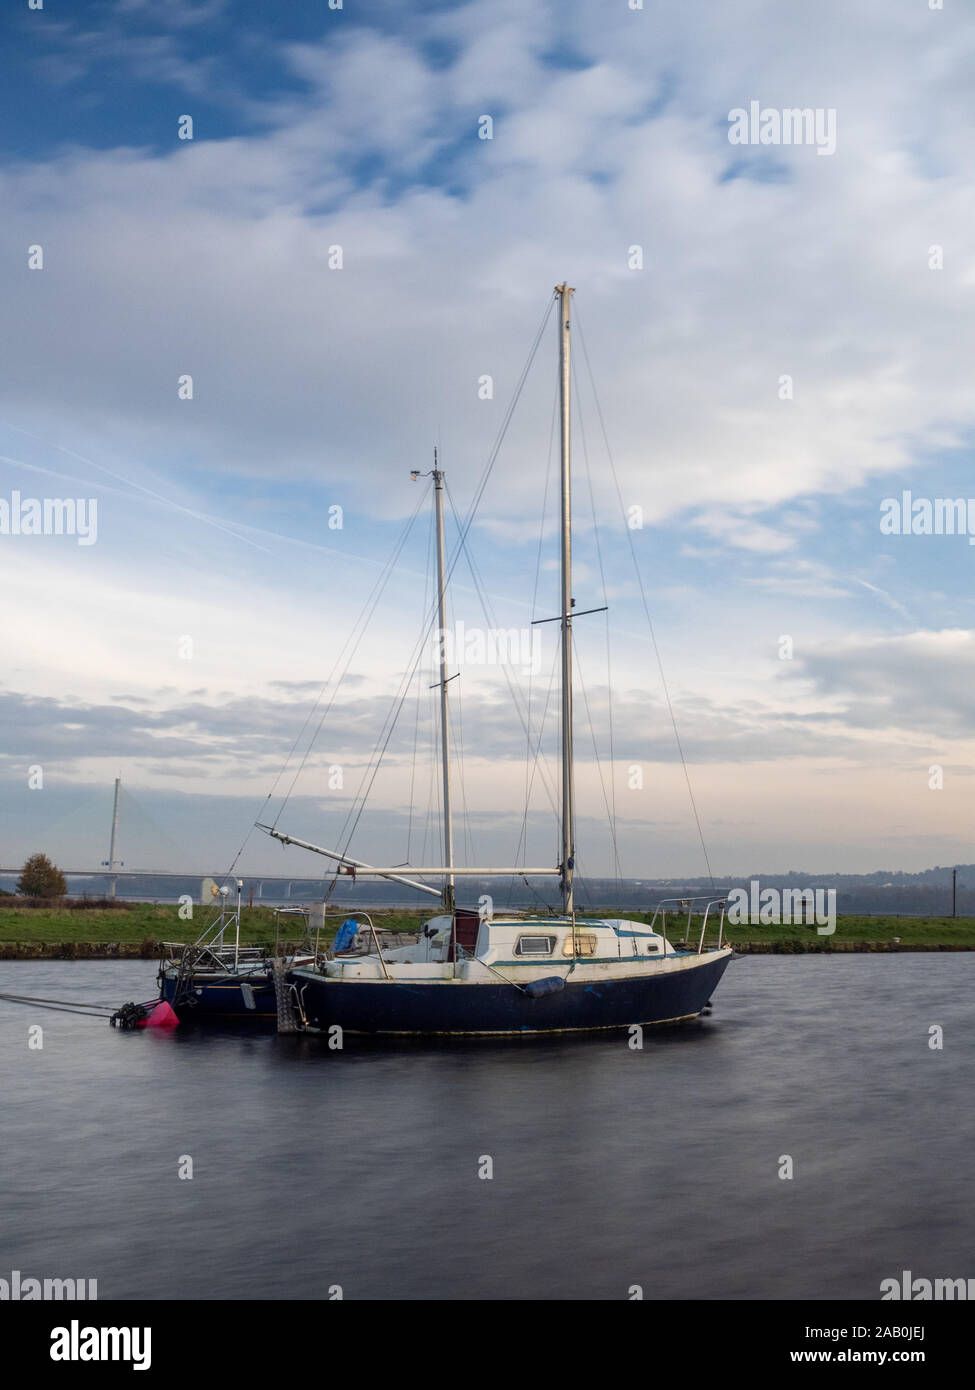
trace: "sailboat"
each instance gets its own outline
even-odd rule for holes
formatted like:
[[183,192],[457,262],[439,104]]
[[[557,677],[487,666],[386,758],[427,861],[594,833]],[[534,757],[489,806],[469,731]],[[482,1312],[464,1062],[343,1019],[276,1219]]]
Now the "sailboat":
[[[285,978],[287,966],[316,959],[314,950],[285,956],[276,939],[274,948],[240,944],[242,879],[236,882],[236,906],[230,906],[230,885],[210,889],[219,904],[218,912],[194,943],[165,942],[157,976],[159,998],[170,1006],[179,1022],[273,1023],[279,1016],[279,998],[288,988]],[[309,938],[308,914],[298,909],[275,909],[276,938],[280,916],[300,916],[303,937]]]
[[[415,944],[383,950],[373,932],[372,949],[359,954],[343,952],[292,967],[287,974],[298,1025],[312,1032],[344,1031],[363,1034],[488,1036],[624,1029],[639,1025],[684,1022],[705,1013],[733,952],[722,940],[725,903],[717,898],[701,905],[701,932],[697,943],[673,945],[664,934],[664,916],[658,911],[650,925],[618,918],[587,919],[577,915],[574,890],[576,808],[573,751],[571,438],[570,433],[570,305],[574,290],[564,283],[555,287],[558,304],[561,463],[560,624],[561,684],[561,772],[560,861],[553,867],[461,868],[454,863],[451,817],[446,644],[441,641],[439,671],[443,817],[443,864],[413,868],[373,866],[258,823],[271,837],[329,857],[342,871],[405,883],[441,899],[439,912],[427,919]],[[548,875],[558,877],[562,912],[552,916],[495,915],[485,906],[475,912],[455,906],[456,878],[515,875],[527,878]],[[433,478],[436,510],[439,631],[444,632],[446,580],[442,474],[434,462]],[[716,942],[706,945],[707,930],[717,923]],[[439,890],[425,879],[441,879]]]

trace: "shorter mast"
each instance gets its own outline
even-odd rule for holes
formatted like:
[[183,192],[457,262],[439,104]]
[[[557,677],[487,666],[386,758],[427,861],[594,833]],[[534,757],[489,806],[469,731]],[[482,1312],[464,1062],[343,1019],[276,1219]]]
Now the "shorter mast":
[[[449,869],[453,869],[453,838],[450,775],[448,684],[446,654],[447,650],[446,618],[445,613],[446,599],[445,543],[443,497],[445,475],[437,468],[438,457],[435,447],[433,475],[434,484],[437,551],[439,676],[443,804],[444,865]],[[453,914],[455,903],[455,882],[453,873],[449,872],[444,878],[443,899],[445,910]]]
[[430,474],[422,474],[417,470],[412,470],[410,475],[413,482],[422,476],[432,476],[434,484],[437,561],[437,621],[440,710],[444,863],[443,904],[446,911],[453,914],[455,904],[455,891],[450,769],[447,657],[445,536],[443,499],[444,487],[444,475],[438,468],[438,450],[434,447],[434,467]]

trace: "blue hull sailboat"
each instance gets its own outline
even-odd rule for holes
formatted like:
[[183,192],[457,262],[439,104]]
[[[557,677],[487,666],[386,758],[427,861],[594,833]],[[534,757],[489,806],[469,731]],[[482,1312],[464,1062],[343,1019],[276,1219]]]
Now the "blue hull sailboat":
[[[730,948],[680,950],[641,924],[618,920],[505,918],[481,922],[471,954],[451,960],[416,960],[416,948],[406,947],[357,959],[337,959],[295,969],[290,974],[296,997],[296,1014],[310,1030],[323,1031],[336,1027],[352,1033],[483,1035],[588,1031],[681,1022],[695,1018],[706,1009],[728,963]],[[442,941],[426,938],[448,958],[451,954],[451,918],[443,918]]]
[[[170,1005],[180,1022],[239,1022],[272,1024],[278,1019],[278,1001],[285,986],[285,968],[314,959],[314,952],[285,957],[276,945],[274,950],[240,944],[241,883],[238,879],[236,908],[227,904],[228,887],[212,890],[220,899],[220,911],[194,944],[167,942],[158,972],[159,998]],[[295,909],[283,909],[283,915],[298,915],[306,927],[308,914]]]
[[[359,876],[378,875],[440,897],[442,909],[425,923],[416,944],[383,950],[374,931],[362,950],[341,952],[293,966],[288,974],[294,1018],[309,1031],[404,1035],[509,1035],[591,1031],[687,1021],[704,1013],[733,953],[723,941],[724,902],[716,898],[704,906],[697,945],[674,945],[665,937],[665,917],[659,910],[650,925],[613,918],[593,920],[577,915],[574,896],[575,838],[572,641],[573,612],[571,558],[570,363],[570,286],[557,285],[561,420],[561,599],[559,612],[561,669],[561,794],[559,863],[539,868],[462,868],[454,864],[451,818],[446,643],[440,642],[439,677],[444,863],[429,867],[375,867],[260,824],[274,839],[322,854]],[[514,876],[526,879],[548,874],[559,878],[561,914],[550,917],[510,915],[496,917],[485,903],[477,913],[455,907],[455,882],[458,876]],[[445,553],[443,511],[443,478],[435,463],[432,474],[436,509],[439,632],[445,633]],[[716,942],[705,944],[709,925],[716,926]],[[439,889],[422,881],[440,879]]]

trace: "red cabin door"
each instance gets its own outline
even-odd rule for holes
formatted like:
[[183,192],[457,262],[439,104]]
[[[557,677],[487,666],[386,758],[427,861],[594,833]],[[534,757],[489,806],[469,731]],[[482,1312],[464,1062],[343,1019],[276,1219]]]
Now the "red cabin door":
[[[480,922],[478,913],[465,909],[456,909],[454,916],[454,943],[472,955],[475,949]],[[455,959],[455,953],[452,948],[451,959]]]

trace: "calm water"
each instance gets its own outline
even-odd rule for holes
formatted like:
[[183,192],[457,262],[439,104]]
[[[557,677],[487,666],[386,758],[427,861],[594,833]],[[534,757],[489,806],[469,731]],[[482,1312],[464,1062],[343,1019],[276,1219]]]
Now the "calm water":
[[[975,1112],[972,1102],[974,954],[825,958],[753,957],[732,961],[707,1023],[648,1037],[641,1053],[619,1039],[387,1045],[349,1039],[342,1054],[313,1039],[192,1032],[121,1034],[103,1022],[0,1003],[0,1276],[97,1277],[100,1298],[315,1298],[340,1283],[346,1298],[623,1298],[636,1282],[648,1298],[877,1298],[880,1280],[908,1269],[926,1277],[974,1277]],[[145,962],[29,962],[0,964],[0,990],[111,1004],[152,995],[153,966]],[[28,1051],[27,1028],[44,1025],[44,1050]],[[176,1178],[181,1154],[194,1158],[193,1181]],[[944,1050],[928,1048],[928,1027],[944,1026]],[[794,1181],[776,1176],[784,1153],[795,1159]],[[493,1158],[493,1180],[476,1176],[481,1154]]]

